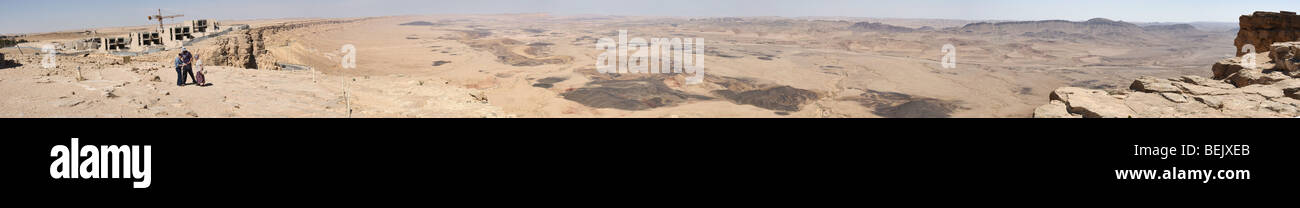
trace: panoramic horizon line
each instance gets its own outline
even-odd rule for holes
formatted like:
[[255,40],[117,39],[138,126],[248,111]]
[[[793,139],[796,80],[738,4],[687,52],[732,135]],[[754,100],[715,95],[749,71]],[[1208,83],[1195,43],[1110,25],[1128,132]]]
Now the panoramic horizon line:
[[[334,19],[357,18],[386,17],[417,16],[450,15],[509,15],[540,14],[562,16],[603,16],[626,17],[648,17],[671,18],[677,17],[684,18],[726,18],[728,17],[747,18],[775,17],[796,19],[801,18],[855,18],[878,19],[913,20],[948,20],[961,21],[984,22],[994,23],[999,22],[1036,21],[1051,21],[1055,20],[1075,22],[1081,22],[1093,19],[1101,18],[1119,22],[1138,23],[1168,23],[1172,24],[1183,23],[1237,23],[1235,22],[1203,21],[1179,22],[1181,21],[1154,21],[1150,22],[1117,20],[1104,17],[1095,17],[1084,20],[1056,19],[967,19],[945,18],[917,18],[895,17],[849,16],[792,16],[772,15],[750,16],[675,16],[653,15],[621,15],[582,13],[568,14],[560,14],[549,12],[523,12],[519,13],[441,13],[419,14],[406,14],[371,16],[322,17],[280,17],[231,19],[209,18],[198,18],[173,21],[180,21],[204,19],[210,19],[234,21],[268,20],[291,19]],[[25,35],[64,32],[72,32],[82,30],[110,28],[133,27],[140,27],[149,26],[153,24],[146,24],[105,26],[101,27],[86,27],[33,32],[0,32],[0,35],[10,36],[15,35]]]

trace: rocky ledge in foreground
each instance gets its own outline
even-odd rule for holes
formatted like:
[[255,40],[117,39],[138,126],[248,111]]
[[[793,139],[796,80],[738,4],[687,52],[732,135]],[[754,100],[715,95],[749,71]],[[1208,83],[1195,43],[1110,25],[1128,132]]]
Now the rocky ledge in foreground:
[[1186,76],[1174,79],[1142,77],[1134,81],[1128,90],[1114,92],[1068,87],[1056,89],[1050,96],[1050,103],[1036,108],[1034,118],[1214,118],[1237,117],[1300,117],[1300,77],[1300,58],[1296,56],[1300,51],[1300,42],[1272,43],[1270,53],[1256,54],[1258,65],[1242,64],[1241,58],[1232,58],[1221,61],[1212,66],[1214,77]]
[[[1051,102],[1034,110],[1034,118],[1208,118],[1239,117],[1297,117],[1300,112],[1300,41],[1300,26],[1300,17],[1294,12],[1258,12],[1240,17],[1240,31],[1234,44],[1240,49],[1247,44],[1255,46],[1256,54],[1238,53],[1236,57],[1223,60],[1212,66],[1213,77],[1185,76],[1174,79],[1150,77],[1140,77],[1126,90],[1111,92],[1070,87],[1056,89],[1050,96]],[[1243,63],[1243,58],[1250,62],[1248,57],[1255,57],[1254,63]]]

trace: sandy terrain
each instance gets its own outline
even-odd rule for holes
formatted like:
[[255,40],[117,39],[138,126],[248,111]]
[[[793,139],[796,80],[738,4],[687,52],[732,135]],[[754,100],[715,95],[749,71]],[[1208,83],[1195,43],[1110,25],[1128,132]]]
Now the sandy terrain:
[[[268,32],[260,39],[267,54],[257,59],[307,66],[312,70],[255,70],[239,65],[206,67],[213,86],[175,86],[170,60],[178,50],[133,57],[129,64],[112,55],[60,56],[58,69],[40,69],[40,56],[7,47],[0,52],[24,65],[0,70],[1,117],[738,117],[1029,117],[1053,89],[1067,85],[1105,90],[1127,87],[1127,81],[1143,76],[1209,75],[1207,66],[1232,53],[1232,32],[1164,31],[1073,32],[1070,25],[1044,23],[1027,28],[1049,28],[1031,31],[1005,26],[992,30],[962,26],[975,21],[943,20],[768,18],[710,18],[520,15],[450,15],[365,18]],[[632,37],[702,38],[706,39],[706,83],[695,85],[682,84],[685,75],[603,74],[595,73],[596,38],[613,37],[616,30],[627,30]],[[946,69],[939,64],[943,44],[957,46],[958,68]],[[342,69],[340,46],[356,45],[357,69]],[[226,22],[221,24],[251,24],[254,28],[318,20],[293,19]],[[213,56],[224,46],[210,39],[188,47],[202,56]],[[28,40],[55,41],[82,37],[74,32],[28,35]],[[98,33],[125,32],[149,26],[99,29]],[[855,21],[878,21],[904,28],[859,24]]]

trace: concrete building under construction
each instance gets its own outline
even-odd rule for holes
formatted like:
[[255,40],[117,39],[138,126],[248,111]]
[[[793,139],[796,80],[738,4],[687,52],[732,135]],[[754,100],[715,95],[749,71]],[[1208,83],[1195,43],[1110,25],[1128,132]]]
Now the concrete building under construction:
[[94,50],[102,52],[144,52],[154,50],[163,50],[177,48],[187,45],[191,41],[220,35],[238,28],[246,28],[246,26],[228,27],[222,27],[218,22],[207,19],[185,21],[180,24],[167,26],[148,32],[132,32],[126,35],[98,37],[83,39],[68,46],[75,50]]

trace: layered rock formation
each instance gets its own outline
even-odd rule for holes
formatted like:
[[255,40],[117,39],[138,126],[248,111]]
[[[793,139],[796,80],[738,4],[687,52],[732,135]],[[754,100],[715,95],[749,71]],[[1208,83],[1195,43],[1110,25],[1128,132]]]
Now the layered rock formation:
[[203,57],[205,62],[219,66],[229,66],[249,69],[280,70],[280,66],[275,64],[278,60],[271,51],[266,50],[266,42],[274,35],[281,32],[319,25],[349,23],[359,21],[364,19],[356,20],[341,20],[307,21],[276,25],[253,28],[224,36],[213,41],[218,46],[211,55]]
[[1300,16],[1297,16],[1295,12],[1281,11],[1283,12],[1264,12],[1260,11],[1249,15],[1244,15],[1239,18],[1240,29],[1234,43],[1237,48],[1237,56],[1245,55],[1242,51],[1242,47],[1247,44],[1251,44],[1255,46],[1255,53],[1269,52],[1273,43],[1294,41],[1300,39]]
[[1280,13],[1258,12],[1252,15],[1242,17],[1242,34],[1253,34],[1246,37],[1239,36],[1236,43],[1238,47],[1248,44],[1267,47],[1259,50],[1268,52],[1252,54],[1255,60],[1251,62],[1249,56],[1240,56],[1220,61],[1212,66],[1213,77],[1185,76],[1172,79],[1152,77],[1142,77],[1134,81],[1127,90],[1111,92],[1070,87],[1056,89],[1050,96],[1050,103],[1036,108],[1034,118],[1135,118],[1236,117],[1300,117],[1300,61],[1300,41],[1300,36],[1278,36],[1274,34],[1294,34],[1294,30],[1278,29],[1299,27],[1286,26],[1295,22],[1282,17],[1295,17],[1294,13]]

